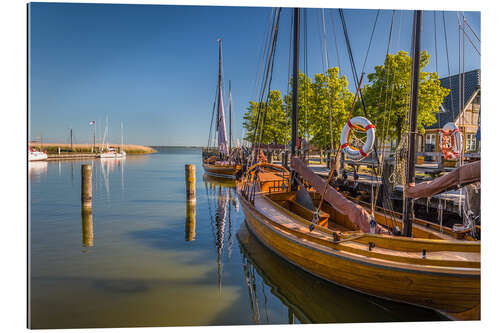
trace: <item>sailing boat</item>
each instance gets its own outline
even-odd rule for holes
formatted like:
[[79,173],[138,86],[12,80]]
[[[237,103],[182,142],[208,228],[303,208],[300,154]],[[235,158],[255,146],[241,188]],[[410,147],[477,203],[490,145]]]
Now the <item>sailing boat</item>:
[[[262,243],[285,260],[316,276],[331,282],[369,295],[433,309],[455,319],[480,319],[480,241],[456,240],[457,236],[438,232],[432,228],[413,223],[412,205],[402,219],[396,219],[388,212],[378,212],[373,217],[361,206],[349,200],[309,169],[301,159],[297,158],[297,93],[298,89],[299,23],[300,11],[297,7],[293,11],[293,54],[291,160],[292,173],[283,167],[264,162],[251,165],[238,185],[238,195],[248,229]],[[419,61],[415,60],[413,68],[413,76],[410,125],[410,133],[415,133],[414,127],[418,102],[418,87]],[[418,59],[420,52],[420,35],[422,11],[414,11],[413,59]],[[403,236],[395,235],[396,226],[403,228]],[[313,189],[309,191],[299,178]],[[410,134],[410,147],[415,143]],[[410,148],[410,154],[416,152]]]
[[[233,157],[233,152],[231,148],[231,134],[229,141],[229,148],[226,137],[226,129],[224,107],[222,87],[222,40],[218,38],[219,50],[218,80],[216,100],[217,112],[216,125],[218,146],[216,150],[208,148],[203,150],[203,167],[206,174],[216,177],[229,178],[236,179],[241,169],[241,165],[237,163]],[[229,107],[230,113],[230,120],[231,118],[231,91],[230,93]],[[209,135],[209,145],[210,141],[211,132]]]
[[[123,149],[123,123],[121,123],[121,144],[119,153],[114,147],[110,147],[109,144],[106,144],[106,149],[104,152],[104,148],[101,148],[102,152],[99,155],[100,158],[124,158],[126,157],[126,153]],[[108,132],[108,121],[106,121],[106,125],[104,135],[102,147],[104,147],[104,143],[106,139],[106,136]]]

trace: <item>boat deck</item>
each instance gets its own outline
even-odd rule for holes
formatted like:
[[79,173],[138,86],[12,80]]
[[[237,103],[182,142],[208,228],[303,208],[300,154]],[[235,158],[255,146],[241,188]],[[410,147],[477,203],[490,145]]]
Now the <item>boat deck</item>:
[[[405,258],[404,262],[420,263],[420,266],[427,266],[425,262],[431,263],[441,262],[447,266],[459,266],[463,263],[470,267],[479,267],[480,263],[480,253],[476,252],[448,251],[444,250],[438,251],[427,250],[424,259],[421,251],[405,251],[398,249],[391,249],[386,247],[376,246],[368,250],[366,242],[360,241],[360,238],[372,236],[353,231],[349,231],[343,226],[330,222],[328,231],[324,231],[323,228],[317,227],[313,231],[309,231],[308,222],[300,217],[291,212],[284,212],[284,208],[282,208],[264,195],[260,194],[255,196],[254,207],[263,215],[274,222],[279,224],[284,227],[280,231],[293,235],[314,246],[324,247],[325,241],[332,245],[326,247],[330,252],[335,245],[332,235],[335,231],[350,238],[344,240],[338,248],[341,252],[358,255],[367,258],[385,261],[389,258]],[[321,244],[317,244],[314,240],[320,240]],[[299,237],[302,233],[304,238]],[[286,232],[287,228],[291,232]],[[446,239],[449,237],[444,235]]]

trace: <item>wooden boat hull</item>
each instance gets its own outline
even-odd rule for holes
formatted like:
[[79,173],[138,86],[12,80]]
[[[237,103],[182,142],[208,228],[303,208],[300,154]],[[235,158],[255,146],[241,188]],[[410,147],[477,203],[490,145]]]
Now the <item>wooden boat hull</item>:
[[237,175],[241,168],[241,165],[220,166],[212,164],[203,163],[203,167],[206,174],[213,177],[236,179]]
[[[277,228],[270,219],[259,211],[239,193],[239,197],[249,230],[264,244],[281,257],[304,270],[314,275],[339,285],[367,294],[379,297],[438,310],[452,318],[467,319],[479,319],[480,287],[480,274],[478,269],[458,268],[441,269],[428,266],[414,268],[403,263],[396,263],[385,260],[377,260],[320,245]],[[468,315],[461,317],[462,312]]]
[[[314,276],[279,258],[252,235],[246,225],[242,224],[237,234],[237,238],[244,257],[248,260],[248,264],[252,265],[270,288],[270,292],[274,294],[288,309],[292,314],[292,320],[288,323],[293,323],[293,317],[299,319],[301,323],[350,323],[373,322],[416,321],[427,320],[437,321],[446,319],[441,315],[431,310],[373,298],[333,284],[323,279],[319,279]],[[256,304],[253,308],[259,308],[257,296],[253,300]],[[248,268],[244,268],[244,274],[248,275]],[[246,278],[251,279],[251,275]]]

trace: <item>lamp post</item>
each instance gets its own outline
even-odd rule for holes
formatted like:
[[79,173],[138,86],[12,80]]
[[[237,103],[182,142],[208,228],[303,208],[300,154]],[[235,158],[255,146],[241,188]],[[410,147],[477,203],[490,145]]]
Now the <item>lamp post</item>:
[[94,153],[95,142],[96,134],[96,121],[93,120],[89,122],[89,125],[93,125],[94,128],[93,143],[91,150],[92,153]]

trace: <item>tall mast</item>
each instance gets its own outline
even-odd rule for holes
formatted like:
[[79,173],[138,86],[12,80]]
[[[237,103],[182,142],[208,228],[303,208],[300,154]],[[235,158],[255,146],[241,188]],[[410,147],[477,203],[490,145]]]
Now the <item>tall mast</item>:
[[[218,113],[220,109],[221,98],[222,84],[222,47],[221,43],[222,41],[220,38],[216,41],[218,41],[219,47],[218,68],[218,96],[217,103]],[[218,116],[219,117],[220,117],[219,113]]]
[[121,142],[120,153],[124,152],[123,151],[123,122],[121,122]]
[[229,154],[231,154],[232,144],[232,118],[231,120],[232,114],[232,104],[231,85],[231,81],[229,81]]
[[218,107],[217,116],[217,121],[218,141],[218,147],[219,151],[223,156],[227,156],[229,154],[227,145],[226,132],[223,97],[222,86],[222,41],[220,38],[217,40],[219,44],[219,57],[218,80],[218,86],[217,109]]
[[[413,61],[412,68],[412,76],[411,95],[410,106],[409,129],[408,152],[408,165],[406,177],[406,184],[415,184],[415,171],[416,149],[416,129],[418,105],[418,100],[420,75],[420,49],[421,45],[422,13],[421,9],[416,11],[414,11],[414,17],[412,45],[412,57]],[[402,236],[412,237],[413,204],[413,200],[407,199],[403,219],[403,227]]]
[[[300,8],[294,8],[293,13],[293,28],[294,32],[293,39],[293,66],[292,89],[292,108],[291,131],[292,129],[291,138],[291,158],[295,157],[296,153],[297,139],[297,113],[298,91],[298,80],[299,58],[299,48],[300,26]],[[292,179],[292,191],[297,190],[297,185],[293,176]]]

